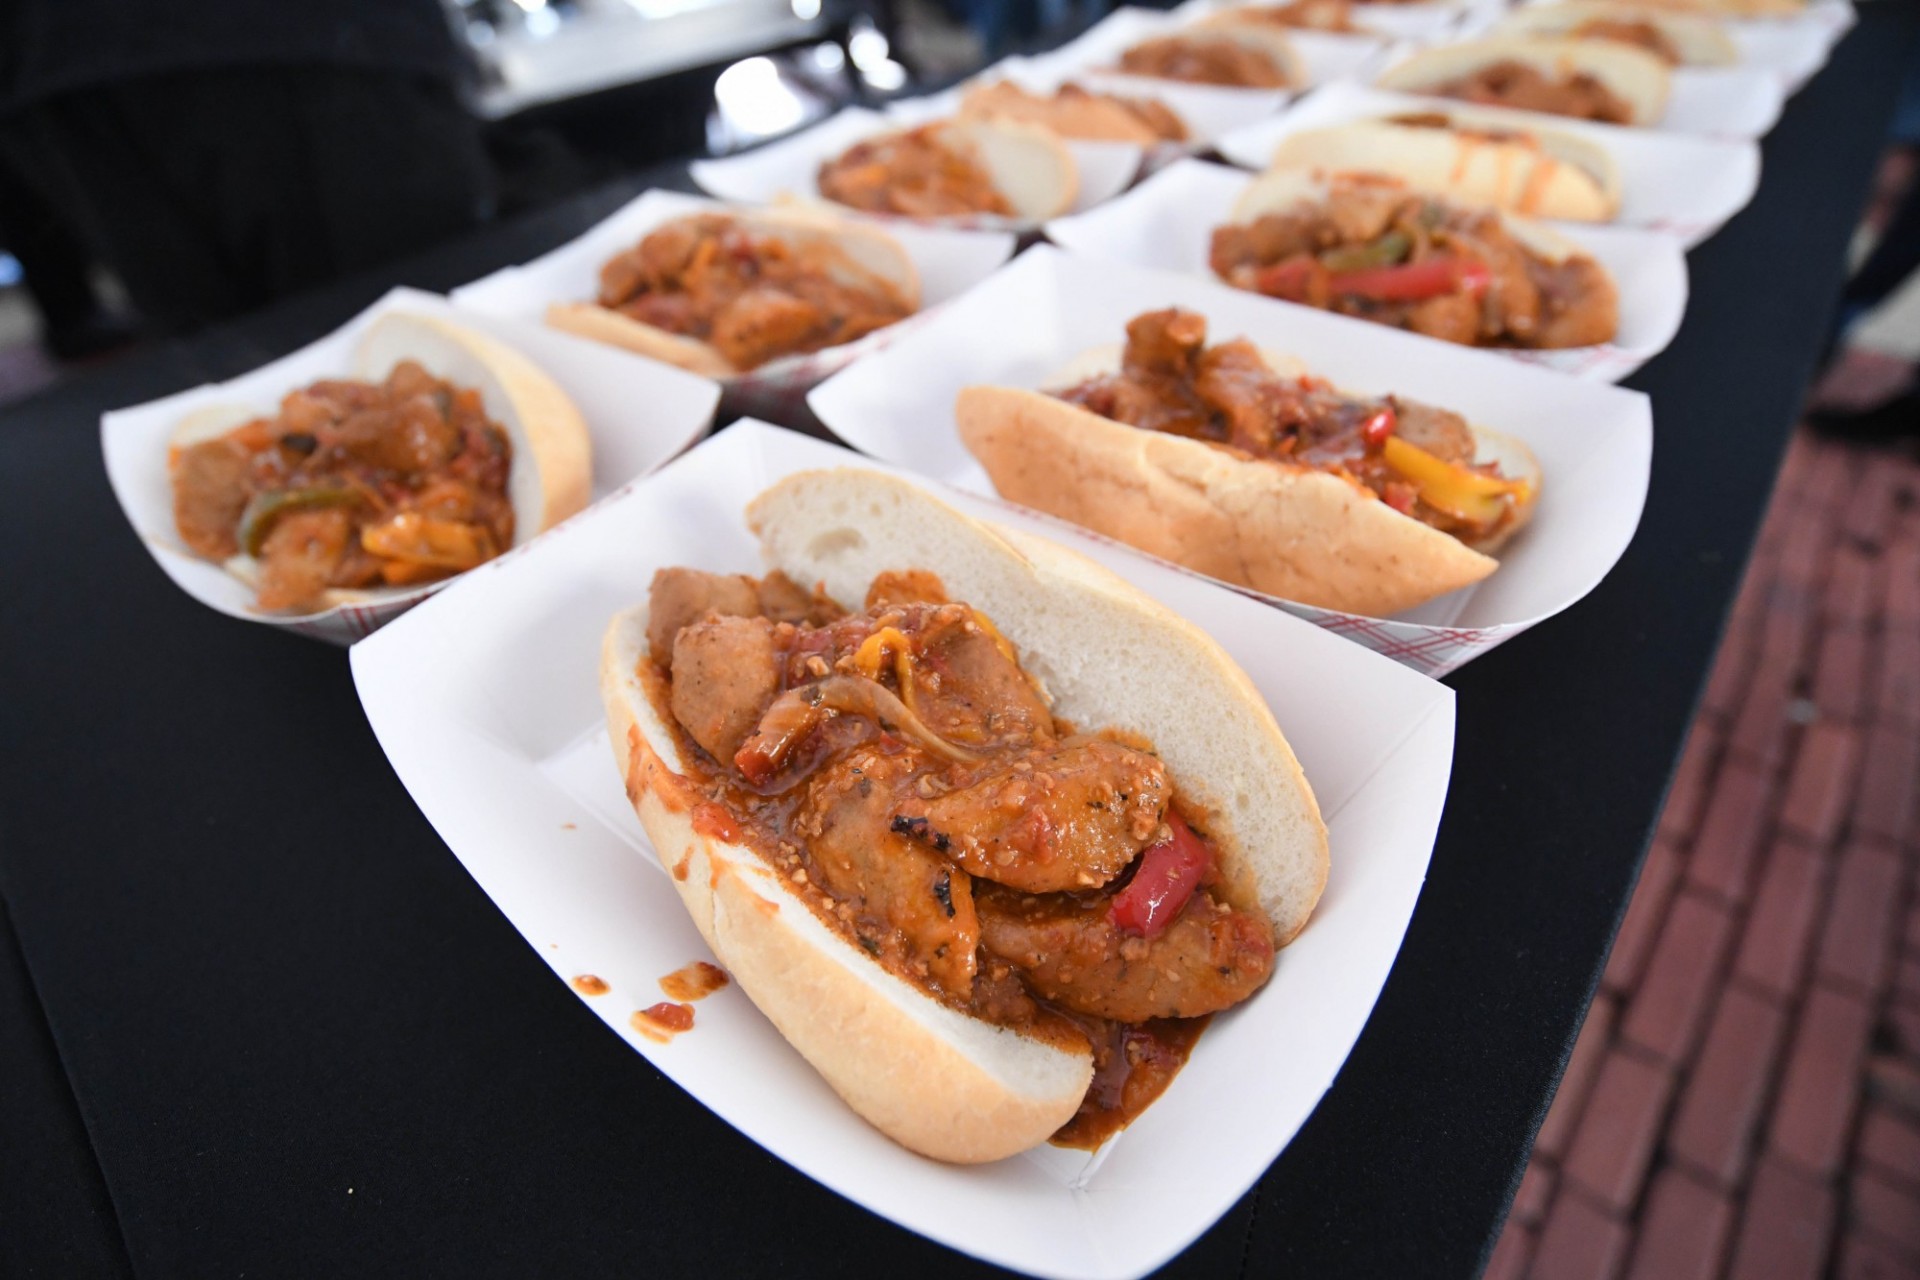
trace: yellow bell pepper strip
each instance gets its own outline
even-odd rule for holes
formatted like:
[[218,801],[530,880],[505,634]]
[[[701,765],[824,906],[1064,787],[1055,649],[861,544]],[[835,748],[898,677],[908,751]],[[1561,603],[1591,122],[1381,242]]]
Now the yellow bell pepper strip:
[[862,643],[852,658],[854,669],[870,680],[878,681],[882,664],[890,650],[901,702],[917,714],[913,687],[910,640],[895,627],[883,627],[872,634]]
[[361,545],[367,552],[385,559],[455,571],[468,569],[494,557],[498,553],[491,532],[483,526],[429,517],[408,510],[367,528],[361,531]]
[[1388,467],[1414,486],[1421,500],[1434,509],[1457,519],[1487,526],[1497,521],[1507,508],[1508,501],[1523,502],[1531,491],[1527,481],[1490,476],[1442,459],[1394,435],[1382,444],[1382,456]]

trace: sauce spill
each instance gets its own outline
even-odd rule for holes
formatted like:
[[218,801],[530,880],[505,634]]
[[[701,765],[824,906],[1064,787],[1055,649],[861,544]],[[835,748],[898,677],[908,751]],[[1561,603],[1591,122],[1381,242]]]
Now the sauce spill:
[[605,994],[610,990],[609,985],[600,977],[590,974],[581,974],[571,979],[571,985],[582,994],[589,996],[597,996]]
[[662,1002],[631,1014],[630,1025],[636,1032],[657,1043],[669,1043],[677,1034],[691,1029],[694,1024],[694,1011],[689,1004]]
[[692,809],[691,824],[696,832],[711,838],[727,841],[736,841],[739,837],[739,831],[727,809],[721,805],[710,802],[701,802]]
[[708,962],[696,961],[660,979],[658,984],[668,996],[677,1001],[696,1001],[726,986],[729,980],[724,970]]
[[684,881],[688,879],[691,855],[690,851],[672,866],[672,875],[676,880]]

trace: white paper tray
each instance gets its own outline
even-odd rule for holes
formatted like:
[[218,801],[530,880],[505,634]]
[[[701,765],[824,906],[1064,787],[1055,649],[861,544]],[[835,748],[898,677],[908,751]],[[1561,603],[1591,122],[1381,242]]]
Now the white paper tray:
[[[630,809],[607,743],[597,685],[598,646],[610,615],[644,598],[652,571],[668,564],[757,573],[762,564],[740,512],[767,483],[796,470],[845,465],[884,468],[834,447],[756,423],[738,424],[496,571],[480,570],[351,652],[354,677],[368,717],[397,774],[466,869],[559,978],[597,974],[612,990],[583,1001],[635,1050],[711,1110],[790,1165],[874,1212],[963,1252],[1041,1276],[1094,1280],[1140,1277],[1186,1246],[1239,1198],[1289,1141],[1333,1079],[1365,1022],[1393,960],[1421,885],[1446,791],[1454,732],[1451,691],[1284,615],[1147,560],[961,494],[942,494],[961,509],[1067,541],[1212,633],[1253,679],[1295,748],[1329,825],[1333,869],[1325,894],[1304,933],[1281,954],[1272,982],[1244,1006],[1217,1018],[1166,1095],[1097,1156],[1047,1147],[984,1167],[945,1166],[897,1147],[851,1114],[734,986],[698,1004],[696,1026],[664,1046],[632,1032],[628,1016],[662,998],[657,979],[707,953]],[[1019,619],[994,619],[1019,644]],[[1167,673],[1115,673],[1118,685]]]
[[[1010,257],[1016,238],[1009,232],[922,226],[900,221],[876,224],[897,240],[915,265],[921,284],[921,310],[908,319],[837,347],[773,360],[753,370],[722,380],[735,409],[781,414],[802,399],[807,390],[863,354],[880,349],[935,309],[987,277]],[[558,301],[590,301],[597,295],[600,266],[663,223],[693,213],[726,211],[730,206],[707,198],[651,189],[571,241],[521,266],[505,268],[453,292],[455,303],[491,315],[535,325],[543,324],[548,304]]]
[[[1621,172],[1622,202],[1615,224],[1661,231],[1679,237],[1689,248],[1707,238],[1750,201],[1759,184],[1760,148],[1751,140],[1723,140],[1541,117],[1535,114],[1447,103],[1442,109],[1461,119],[1526,128],[1546,127],[1587,138],[1609,150]],[[1296,101],[1283,115],[1236,131],[1220,139],[1218,150],[1229,160],[1249,169],[1264,170],[1280,141],[1293,132],[1351,121],[1435,109],[1436,99],[1393,93],[1350,83],[1331,86]]]
[[254,590],[218,566],[191,554],[182,543],[173,519],[167,448],[175,425],[188,413],[209,405],[234,404],[272,412],[284,395],[321,378],[346,376],[360,332],[388,310],[440,316],[501,340],[534,361],[567,392],[587,424],[594,449],[593,493],[596,498],[661,465],[701,436],[711,424],[721,389],[712,380],[538,327],[500,320],[416,290],[397,288],[327,337],[239,377],[102,415],[102,448],[110,481],[124,513],[155,560],[180,587],[202,603],[228,615],[344,645],[362,637],[447,585],[438,582],[370,604],[342,606],[317,614],[292,617],[263,613],[253,607]]
[[[1231,208],[1252,177],[1243,171],[1199,160],[1183,160],[1161,171],[1112,204],[1085,215],[1055,220],[1046,231],[1054,243],[1089,256],[1216,279],[1207,263],[1212,229],[1231,221]],[[1687,272],[1681,243],[1672,236],[1656,232],[1570,224],[1554,224],[1611,272],[1620,290],[1619,332],[1612,344],[1555,350],[1495,350],[1499,359],[1535,365],[1589,380],[1619,381],[1667,346],[1680,325],[1687,297]]]
[[1142,312],[1178,304],[1208,316],[1210,342],[1245,336],[1262,348],[1297,358],[1311,371],[1350,391],[1401,396],[1461,412],[1468,420],[1525,440],[1541,461],[1544,478],[1536,517],[1500,554],[1501,566],[1489,579],[1390,619],[1368,618],[1247,592],[1434,676],[1444,674],[1580,600],[1610,571],[1634,534],[1646,496],[1652,435],[1649,403],[1641,393],[1578,382],[1479,353],[1316,310],[1265,299],[1192,277],[1089,260],[1042,246],[1029,251],[934,322],[883,355],[848,370],[815,390],[809,404],[836,434],[863,451],[972,492],[992,494],[991,480],[958,438],[952,408],[959,389],[976,384],[1037,388],[1077,354],[1123,340],[1126,321]]
[[[694,161],[689,174],[701,188],[722,199],[748,203],[766,203],[784,197],[820,200],[817,177],[821,164],[836,157],[865,137],[904,126],[897,118],[860,108],[848,108],[816,125],[752,151],[720,159]],[[1144,149],[1130,144],[1073,141],[1066,144],[1079,170],[1080,186],[1071,210],[1077,212],[1093,208],[1123,191],[1140,169]],[[883,219],[890,225],[896,222],[998,230],[1032,230],[1032,221],[983,215],[941,219]]]

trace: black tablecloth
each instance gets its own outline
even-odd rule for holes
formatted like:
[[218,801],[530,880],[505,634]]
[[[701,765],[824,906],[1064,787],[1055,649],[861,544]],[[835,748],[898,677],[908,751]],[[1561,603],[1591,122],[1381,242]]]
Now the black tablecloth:
[[[0,883],[10,928],[0,938],[0,1266],[22,1274],[272,1275],[415,1274],[978,1274],[980,1265],[883,1222],[795,1173],[710,1115],[607,1032],[550,973],[465,874],[395,780],[361,716],[342,651],[219,616],[182,595],[150,561],[113,504],[98,458],[98,412],[242,370],[331,328],[397,281],[443,289],[565,239],[645,181],[683,183],[674,169],[188,342],[151,351],[1,414],[0,625]],[[1876,3],[1766,143],[1764,185],[1752,206],[1691,257],[1692,297],[1679,339],[1631,382],[1653,396],[1657,426],[1653,484],[1641,530],[1619,567],[1589,600],[1455,675],[1460,725],[1454,779],[1427,886],[1380,1004],[1330,1093],[1266,1178],[1165,1274],[1470,1275],[1484,1261],[1618,924],[1817,350],[1917,16],[1913,6]]]

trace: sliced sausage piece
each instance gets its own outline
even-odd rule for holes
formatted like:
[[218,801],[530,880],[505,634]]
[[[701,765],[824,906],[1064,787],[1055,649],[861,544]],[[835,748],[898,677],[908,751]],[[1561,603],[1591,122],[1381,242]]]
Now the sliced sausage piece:
[[713,615],[680,629],[672,644],[673,670],[670,703],[672,713],[702,748],[723,764],[732,760],[742,742],[754,731],[761,714],[779,691],[779,665],[774,638],[774,624],[765,618]]
[[1396,434],[1408,442],[1446,461],[1467,464],[1473,463],[1477,445],[1471,427],[1456,413],[1417,402],[1389,399],[1397,418]]
[[1222,905],[1205,892],[1197,893],[1168,931],[1152,942],[1119,932],[1108,919],[1109,903],[1103,899],[1083,900],[1068,895],[1024,896],[983,885],[976,899],[984,949],[1020,969],[1035,993],[1074,1011],[1131,1023],[1158,1017],[1193,1017],[1227,1008],[1247,998],[1267,980],[1275,960],[1272,929],[1263,918]]
[[806,840],[823,888],[864,918],[897,935],[876,944],[901,946],[907,962],[921,968],[937,987],[964,1000],[972,990],[977,968],[979,929],[971,881],[966,873],[924,848],[890,832],[891,794],[907,766],[904,758],[861,747],[842,756],[815,776],[794,827]]
[[650,651],[656,660],[670,665],[675,635],[686,626],[711,614],[746,617],[759,613],[759,603],[754,581],[744,575],[723,575],[676,567],[657,570],[650,587],[648,628]]
[[1154,755],[1100,739],[1083,739],[1022,756],[953,791],[924,800],[912,795],[897,813],[892,830],[931,846],[973,874],[1032,894],[1091,888],[1106,884],[1127,867],[1157,833],[1169,797],[1165,765]]
[[710,341],[734,367],[747,370],[774,358],[806,348],[825,328],[829,320],[820,308],[785,291],[770,287],[751,288],[723,306],[713,318]]
[[937,606],[939,620],[927,627],[916,665],[934,673],[937,679],[916,689],[918,710],[929,727],[943,736],[968,744],[1030,740],[1037,734],[1051,737],[1053,726],[1051,712],[1035,684],[963,605]]
[[245,447],[229,436],[220,436],[194,444],[178,452],[173,469],[174,515],[183,540],[196,555],[221,561],[238,553],[236,532],[251,495],[250,474],[251,456]]
[[1577,256],[1559,264],[1537,264],[1533,269],[1541,291],[1544,320],[1532,341],[1537,347],[1553,349],[1600,344],[1612,341],[1619,327],[1618,291],[1604,269],[1590,258]]

